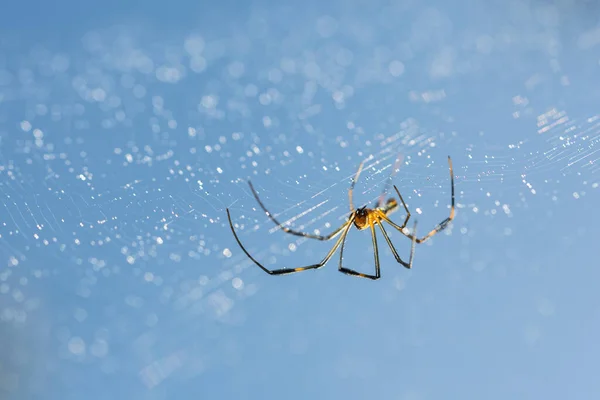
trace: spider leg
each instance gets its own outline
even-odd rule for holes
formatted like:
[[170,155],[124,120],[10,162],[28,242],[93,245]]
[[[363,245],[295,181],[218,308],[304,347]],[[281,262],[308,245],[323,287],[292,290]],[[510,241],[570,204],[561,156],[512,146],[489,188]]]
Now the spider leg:
[[408,222],[411,216],[411,214],[400,192],[396,186],[395,184],[394,187],[394,188],[398,196],[401,201],[406,212],[406,217],[404,222],[402,226],[402,228],[404,228]]
[[364,162],[365,161],[361,162],[357,171],[354,178],[352,180],[351,185],[348,192],[349,200],[349,204],[351,212],[354,212],[355,210],[353,203],[353,192],[356,182],[358,179],[363,167],[364,163]]
[[317,269],[322,267],[327,263],[346,236],[355,217],[352,217],[343,225],[344,231],[342,235],[323,259],[317,264],[296,268],[288,268],[269,270],[256,260],[245,248],[238,237],[232,223],[229,209],[226,209],[230,227],[238,244],[245,254],[259,267],[269,275],[284,275],[303,271],[311,269]]
[[328,235],[323,236],[297,231],[289,228],[280,223],[266,208],[260,199],[251,182],[252,181],[247,181],[253,194],[260,206],[269,218],[285,232],[293,235],[303,237],[325,241],[329,240],[337,236],[347,224],[345,223]]
[[[416,241],[416,238],[413,238],[411,246],[410,258],[408,263],[404,262],[400,257],[397,252],[386,231],[381,222],[378,224],[388,245],[390,248],[397,262],[403,266],[408,269],[412,268],[412,264],[413,260]],[[413,229],[413,232],[416,231],[417,222],[415,221]]]
[[381,193],[375,206],[375,208],[379,208],[383,206],[384,204],[385,198],[385,194],[386,194],[391,183],[393,177],[397,172],[399,169],[399,165],[401,162],[403,158],[400,153],[399,153],[393,166],[393,168],[388,177],[385,185]]
[[[444,220],[440,223],[426,235],[421,238],[416,238],[416,243],[422,243],[434,235],[446,228],[447,225],[454,219],[455,213],[455,199],[454,178],[452,162],[450,156],[448,156],[448,160],[450,176],[451,180],[451,208],[449,217]],[[412,235],[405,235],[408,237],[413,239]]]
[[[454,177],[452,163],[450,156],[449,155],[448,159],[451,182],[451,208],[449,217],[444,220],[440,223],[426,235],[421,238],[417,238],[412,234],[405,233],[404,230],[405,225],[408,220],[408,217],[405,222],[402,226],[397,225],[386,216],[383,212],[379,212],[380,217],[404,235],[412,240],[414,239],[417,243],[422,243],[439,232],[446,228],[449,223],[454,219],[455,215],[455,200]],[[402,201],[404,205],[404,201],[402,200]],[[400,196],[398,191],[398,195]]]
[[345,234],[340,251],[340,259],[339,266],[338,270],[345,274],[373,280],[376,280],[380,278],[380,268],[378,248],[376,235],[373,222],[369,221],[374,251],[375,275],[371,275],[358,272],[354,270],[346,268],[342,266],[343,253],[345,238]]

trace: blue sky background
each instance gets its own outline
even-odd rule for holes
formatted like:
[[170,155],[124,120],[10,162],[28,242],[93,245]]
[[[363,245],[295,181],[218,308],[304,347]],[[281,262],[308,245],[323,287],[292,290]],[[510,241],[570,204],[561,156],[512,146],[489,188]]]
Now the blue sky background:
[[[380,399],[594,399],[600,395],[597,376],[600,336],[597,239],[599,235],[599,33],[597,5],[587,2],[359,2],[149,2],[140,4],[29,1],[4,7],[0,22],[0,395],[10,399],[331,398]],[[245,181],[251,179],[269,210],[304,230],[330,232],[348,216],[347,187],[360,162],[369,159],[354,192],[357,205],[374,203],[399,155],[403,159],[394,179],[424,233],[448,215],[450,188],[446,157],[454,159],[457,215],[451,227],[417,249],[412,271],[399,266],[379,236],[382,278],[376,282],[339,274],[336,255],[324,269],[280,277],[268,276],[249,261],[235,243],[224,210],[228,206],[247,249],[270,268],[302,266],[318,262],[333,244],[300,240],[277,229],[259,209]],[[350,231],[343,265],[369,273],[373,271],[373,252],[369,232]],[[411,242],[398,233],[389,232],[402,257],[408,257]]]

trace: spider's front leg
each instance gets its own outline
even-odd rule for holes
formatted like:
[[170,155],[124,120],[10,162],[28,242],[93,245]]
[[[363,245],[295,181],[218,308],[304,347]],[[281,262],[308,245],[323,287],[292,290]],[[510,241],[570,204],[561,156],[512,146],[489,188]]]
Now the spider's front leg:
[[271,270],[267,268],[255,259],[243,245],[236,232],[233,225],[229,209],[226,209],[230,227],[235,239],[239,246],[249,259],[265,272],[270,275],[285,275],[323,267],[333,255],[340,244],[344,241],[347,234],[352,225],[353,219],[352,217],[342,226],[343,232],[336,242],[324,258],[318,264],[314,264],[307,266],[295,268],[283,268]]
[[377,240],[373,221],[369,218],[369,224],[371,232],[372,239],[374,251],[375,271],[375,275],[364,274],[354,270],[343,267],[343,253],[345,242],[346,237],[343,238],[340,249],[340,257],[339,266],[338,270],[345,274],[359,277],[374,280],[380,279],[380,267]]
[[346,224],[343,224],[338,228],[329,234],[324,236],[294,230],[286,226],[278,221],[273,215],[266,207],[258,195],[251,182],[252,181],[248,181],[249,186],[255,198],[259,205],[265,213],[275,224],[279,226],[281,230],[292,235],[297,236],[324,241],[327,241],[338,236],[342,231]]

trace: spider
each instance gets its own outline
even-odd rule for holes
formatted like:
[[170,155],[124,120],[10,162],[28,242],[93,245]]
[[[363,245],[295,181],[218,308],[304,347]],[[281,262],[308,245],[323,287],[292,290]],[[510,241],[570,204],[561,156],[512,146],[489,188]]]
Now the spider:
[[[375,225],[379,227],[397,262],[410,270],[412,266],[415,244],[424,242],[445,228],[454,219],[455,211],[454,178],[451,158],[448,155],[448,160],[451,184],[451,204],[450,215],[427,234],[419,239],[416,235],[417,222],[414,223],[412,233],[408,233],[404,230],[411,216],[410,212],[397,187],[393,186],[406,212],[406,218],[401,226],[389,219],[388,215],[398,209],[398,201],[392,197],[383,203],[385,189],[373,208],[362,207],[355,209],[353,205],[353,189],[363,167],[363,163],[361,163],[348,191],[349,203],[351,212],[346,222],[329,234],[325,236],[297,231],[282,225],[265,207],[250,181],[248,183],[255,198],[268,217],[285,232],[294,235],[322,241],[327,241],[339,236],[332,248],[319,263],[297,268],[285,268],[270,270],[257,261],[245,248],[238,237],[232,223],[229,209],[226,209],[230,227],[238,244],[246,255],[259,267],[269,275],[284,275],[323,267],[330,259],[340,246],[340,257],[338,270],[345,274],[375,280],[380,279],[380,266]],[[374,252],[375,275],[361,273],[344,267],[342,262],[345,240],[352,225],[360,231],[370,228]],[[408,263],[401,259],[390,239],[382,223],[385,222],[411,240],[411,250]]]

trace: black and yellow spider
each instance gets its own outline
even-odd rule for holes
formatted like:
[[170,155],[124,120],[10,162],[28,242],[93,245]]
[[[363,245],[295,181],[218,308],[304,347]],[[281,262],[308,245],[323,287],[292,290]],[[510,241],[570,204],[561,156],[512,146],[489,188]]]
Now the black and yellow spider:
[[[394,188],[407,214],[402,225],[398,225],[389,219],[387,215],[398,209],[398,203],[396,199],[390,197],[384,205],[382,195],[379,199],[374,208],[363,207],[355,209],[353,205],[353,189],[362,169],[363,163],[361,163],[348,191],[349,200],[351,212],[347,221],[338,228],[328,235],[324,236],[296,231],[280,224],[266,208],[263,204],[250,181],[248,182],[254,196],[261,207],[270,219],[285,232],[298,236],[325,241],[335,238],[341,233],[334,245],[324,258],[319,263],[303,267],[269,270],[260,263],[245,249],[236,233],[231,220],[229,209],[227,209],[229,224],[237,242],[246,255],[265,272],[271,275],[283,275],[323,267],[330,259],[341,244],[340,252],[339,271],[349,275],[376,280],[380,278],[380,267],[375,225],[379,227],[397,262],[407,268],[411,268],[414,254],[415,244],[424,242],[431,237],[442,230],[454,219],[455,213],[454,178],[451,158],[448,157],[451,185],[451,207],[449,216],[421,239],[416,237],[416,221],[413,227],[412,233],[406,233],[404,229],[409,220],[411,215],[399,191],[394,184]],[[353,223],[358,230],[370,228],[374,249],[375,275],[365,274],[343,267],[342,262],[345,239]],[[390,225],[412,241],[410,257],[408,262],[402,261],[381,222],[385,221]]]

